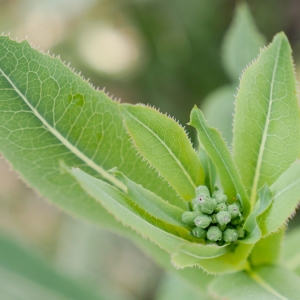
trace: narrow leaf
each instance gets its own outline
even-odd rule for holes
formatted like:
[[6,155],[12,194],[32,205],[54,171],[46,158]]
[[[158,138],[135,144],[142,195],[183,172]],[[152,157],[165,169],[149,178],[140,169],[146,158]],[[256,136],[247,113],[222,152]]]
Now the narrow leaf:
[[159,219],[163,220],[164,222],[172,224],[177,226],[186,227],[186,225],[182,221],[182,215],[185,211],[169,203],[150,191],[146,189],[141,185],[137,184],[129,179],[123,173],[116,171],[112,172],[127,186],[127,193],[130,199],[131,199],[136,203],[143,209],[152,215]]
[[249,191],[250,195],[250,201],[253,208],[257,198],[257,190],[261,188],[265,183],[271,186],[282,173],[298,158],[300,150],[300,119],[295,77],[291,55],[291,48],[285,35],[281,33],[276,35],[271,44],[265,49],[261,53],[259,57],[244,73],[242,77],[239,90],[236,101],[236,107],[234,123],[234,138],[233,143],[234,159],[239,170],[242,175],[242,179],[245,186]]
[[253,244],[259,241],[262,236],[262,232],[260,226],[260,221],[258,220],[259,216],[265,212],[270,206],[272,202],[272,193],[270,189],[267,185],[263,185],[265,186],[259,191],[259,199],[256,204],[253,210],[247,219],[243,227],[246,231],[248,234],[246,238],[241,240],[242,243],[251,244]]
[[276,266],[268,266],[255,269],[249,273],[243,272],[217,277],[211,284],[209,288],[210,293],[215,299],[240,300],[250,300],[254,299],[273,300],[298,300],[300,292],[300,278],[294,273],[282,267]]
[[177,192],[181,196],[187,201],[194,197],[196,187],[204,183],[204,173],[198,157],[191,144],[183,128],[176,122],[172,119],[150,107],[139,105],[134,106],[130,105],[122,105],[121,110],[125,119],[127,128],[139,153],[157,170],[160,175],[164,177]]
[[196,107],[194,107],[191,113],[191,118],[190,125],[196,128],[201,142],[207,153],[216,167],[221,181],[224,192],[228,197],[231,203],[238,193],[241,197],[244,214],[246,217],[249,213],[249,204],[246,193],[237,170],[231,156],[230,152],[220,134],[218,131],[212,128],[208,127],[206,123],[202,112]]
[[271,190],[273,194],[273,200],[272,204],[269,209],[265,211],[265,213],[261,215],[259,222],[260,227],[264,236],[276,231],[287,223],[288,219],[293,216],[300,199],[300,160],[298,162],[292,165],[287,171],[283,173],[271,187]]
[[222,53],[223,63],[228,74],[234,82],[237,82],[243,70],[252,60],[256,58],[259,53],[259,49],[265,45],[265,40],[263,36],[259,33],[254,21],[252,17],[248,5],[243,2],[238,4],[235,13],[234,18],[226,35],[223,44],[223,51]]

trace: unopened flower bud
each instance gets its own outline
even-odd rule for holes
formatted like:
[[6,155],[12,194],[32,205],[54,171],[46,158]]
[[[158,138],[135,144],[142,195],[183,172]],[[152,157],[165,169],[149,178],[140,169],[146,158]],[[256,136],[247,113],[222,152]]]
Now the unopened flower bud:
[[213,241],[218,241],[222,239],[222,232],[218,226],[212,226],[208,229],[207,234],[207,236],[208,240]]
[[239,205],[235,204],[230,204],[232,205],[228,205],[228,211],[231,215],[232,218],[236,218],[236,217],[240,216],[240,212]]
[[218,222],[220,225],[224,225],[228,224],[231,220],[231,214],[229,212],[225,211],[222,211],[218,212],[216,217],[217,217]]
[[245,230],[240,226],[239,225],[236,229],[238,234],[238,238],[242,239],[243,238],[245,237]]
[[224,194],[219,190],[218,190],[214,192],[212,196],[214,198],[215,198],[218,204],[221,203],[226,203],[227,199],[227,196]]
[[207,231],[205,229],[198,227],[194,228],[192,231],[192,235],[198,238],[206,238],[207,234]]
[[238,237],[238,233],[236,229],[231,229],[230,228],[226,229],[223,233],[223,238],[226,243],[229,243],[237,241]]
[[210,197],[210,193],[207,187],[205,186],[198,186],[196,189],[196,196],[206,196]]
[[210,216],[206,215],[201,215],[197,217],[194,220],[195,225],[198,227],[202,228],[206,228],[211,224],[212,218]]
[[241,224],[244,220],[243,216],[240,214],[238,217],[234,218],[231,220],[231,224],[236,225],[237,225]]
[[201,215],[201,212],[189,211],[182,213],[182,219],[183,223],[193,226],[194,224],[194,220],[197,216]]
[[227,211],[227,205],[224,203],[221,203],[217,204],[215,211],[218,212],[223,211]]
[[193,207],[196,211],[198,206],[202,212],[207,214],[211,214],[213,213],[215,209],[217,204],[215,199],[213,199],[207,196],[197,196],[193,201]]

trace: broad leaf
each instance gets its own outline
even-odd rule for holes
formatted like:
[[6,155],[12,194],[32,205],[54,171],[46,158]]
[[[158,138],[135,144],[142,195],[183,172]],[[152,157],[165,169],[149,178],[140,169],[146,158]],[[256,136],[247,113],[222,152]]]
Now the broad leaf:
[[249,244],[253,244],[259,241],[259,240],[262,236],[262,232],[260,228],[260,223],[258,219],[260,215],[264,213],[270,206],[272,202],[272,193],[270,189],[266,184],[259,192],[259,199],[256,203],[256,204],[253,210],[247,219],[243,227],[247,233],[248,234],[246,238],[240,241],[243,243]]
[[20,43],[13,41],[6,37],[0,36],[0,150],[4,156],[29,184],[54,203],[70,213],[87,219],[101,225],[115,226],[116,222],[101,206],[88,196],[70,175],[61,173],[59,164],[59,160],[63,160],[73,167],[79,166],[92,174],[108,179],[121,188],[125,186],[104,170],[117,166],[130,178],[142,184],[161,195],[167,195],[178,204],[184,202],[178,198],[173,190],[138,158],[126,134],[118,108],[118,103],[112,101],[102,92],[93,89],[89,84],[63,64],[58,58],[54,58],[32,49],[27,41]]
[[191,289],[190,285],[189,285],[178,278],[173,276],[167,275],[166,275],[160,283],[160,285],[158,289],[157,295],[154,300],[175,300],[173,299],[180,300],[208,300],[211,298],[210,297],[202,293],[201,294],[194,289]]
[[209,292],[215,299],[240,300],[251,300],[255,299],[272,300],[298,300],[300,292],[300,278],[294,273],[282,267],[276,266],[267,266],[254,269],[250,272],[241,272],[224,276],[220,276],[213,281],[209,288]]
[[139,105],[134,106],[130,105],[122,105],[121,110],[124,116],[128,131],[139,153],[157,170],[160,175],[164,177],[177,192],[182,197],[187,201],[194,197],[196,187],[204,183],[204,172],[198,157],[191,144],[183,128],[175,121],[167,116],[160,113],[156,110],[150,107]]
[[271,187],[271,190],[273,194],[273,200],[272,204],[269,209],[264,212],[259,219],[259,225],[261,229],[264,236],[276,231],[287,223],[288,219],[293,215],[299,202],[300,198],[300,161],[294,164],[284,173],[283,173]]
[[253,208],[257,198],[257,190],[261,188],[263,184],[272,185],[281,174],[298,158],[300,151],[300,119],[298,102],[296,92],[296,83],[291,55],[291,48],[285,35],[281,33],[276,35],[272,43],[265,49],[261,53],[259,57],[244,73],[242,77],[239,90],[236,101],[236,108],[234,122],[234,138],[233,143],[234,159],[242,177],[243,182],[245,186],[249,191],[251,205]]
[[251,262],[251,266],[256,266],[265,265],[276,264],[280,261],[282,249],[282,245],[286,242],[284,238],[285,228],[259,240],[255,245],[250,255],[249,260]]
[[231,246],[231,251],[227,251],[227,253],[221,256],[211,259],[206,259],[198,262],[198,264],[202,269],[210,274],[215,274],[230,273],[242,270],[247,266],[247,259],[254,245],[244,244],[238,243]]
[[209,156],[216,167],[225,193],[228,197],[230,203],[235,199],[238,193],[241,197],[244,214],[246,217],[249,213],[249,204],[246,193],[237,170],[231,156],[230,152],[220,134],[218,131],[212,128],[208,127],[206,123],[202,112],[198,108],[194,107],[191,113],[191,118],[190,125],[196,128],[199,136],[200,141]]
[[39,300],[43,299],[52,300],[79,300],[86,299],[95,300],[108,299],[106,295],[102,295],[95,291],[92,287],[65,276],[56,271],[39,258],[21,247],[14,242],[1,236],[0,239],[0,299],[22,299]]
[[265,40],[261,34],[258,31],[253,20],[248,7],[246,3],[241,3],[237,6],[233,21],[225,37],[223,45],[223,54],[222,52],[223,63],[228,74],[234,82],[238,81],[243,69],[254,59],[256,58],[259,53],[259,49],[265,45]]
[[285,267],[296,272],[299,276],[300,274],[300,254],[299,247],[300,233],[300,229],[299,227],[297,228],[290,231],[291,232],[288,231],[283,244],[282,246],[283,250],[283,263]]

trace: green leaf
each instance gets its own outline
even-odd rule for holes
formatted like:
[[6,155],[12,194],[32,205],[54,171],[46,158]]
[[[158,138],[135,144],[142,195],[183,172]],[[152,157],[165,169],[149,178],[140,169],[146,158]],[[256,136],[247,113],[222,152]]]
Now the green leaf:
[[255,23],[251,15],[249,8],[246,3],[241,3],[237,6],[233,21],[230,26],[224,40],[223,45],[223,50],[222,55],[224,67],[228,74],[234,82],[237,82],[243,70],[252,60],[256,58],[259,53],[259,49],[265,45],[265,40],[263,36],[259,33],[255,25]]
[[243,272],[217,277],[211,284],[209,288],[209,292],[215,299],[240,300],[250,300],[254,299],[273,300],[298,300],[300,292],[300,278],[294,273],[282,267],[276,266],[268,266],[255,269],[249,273]]
[[202,269],[210,274],[215,274],[230,273],[242,270],[246,268],[247,264],[247,259],[254,245],[250,244],[244,244],[238,243],[231,246],[231,251],[227,251],[227,253],[221,256],[211,259],[207,259],[197,262]]
[[300,254],[299,247],[300,233],[300,229],[299,227],[297,228],[290,231],[291,232],[288,231],[283,244],[283,254],[282,252],[284,266],[289,269],[295,271],[299,276],[300,274]]
[[103,208],[85,193],[71,176],[60,172],[59,160],[63,160],[73,167],[77,166],[92,174],[109,180],[121,188],[126,187],[105,170],[117,166],[128,177],[163,196],[167,196],[173,199],[177,204],[181,203],[184,208],[186,204],[177,197],[175,192],[146,165],[140,158],[136,157],[136,153],[127,137],[118,108],[118,103],[111,100],[101,91],[94,90],[90,84],[74,73],[57,58],[51,57],[31,48],[27,41],[20,43],[11,40],[7,37],[0,36],[0,150],[4,156],[29,184],[54,203],[73,215],[79,216],[104,226],[115,226],[116,222]]
[[167,223],[151,215],[143,209],[122,192],[110,185],[100,180],[89,175],[78,169],[68,170],[65,166],[65,169],[73,175],[77,179],[79,183],[86,191],[90,195],[119,220],[125,225],[130,227],[143,236],[148,238],[153,242],[171,254],[176,253],[177,255],[177,249],[181,249],[183,245],[192,246],[187,248],[191,253],[193,255],[201,256],[203,259],[208,258],[215,257],[224,253],[226,249],[213,245],[198,244],[199,239],[193,237],[187,229]]
[[213,193],[215,189],[215,185],[217,180],[217,173],[216,168],[213,163],[204,149],[200,146],[198,151],[198,155],[204,170],[205,176],[205,184],[208,188],[211,194]]
[[166,275],[161,282],[159,287],[158,290],[157,295],[154,300],[175,300],[173,299],[180,300],[208,300],[211,298],[206,295],[202,293],[198,293],[195,289],[191,289],[190,285],[189,285],[178,278],[174,276]]
[[257,190],[261,188],[265,183],[271,186],[282,173],[298,158],[300,150],[300,119],[296,88],[296,82],[294,72],[290,46],[286,37],[283,33],[276,35],[271,44],[265,49],[261,53],[259,57],[244,73],[242,77],[239,90],[236,101],[236,108],[234,122],[234,136],[233,145],[234,159],[242,177],[245,187],[249,190],[251,206],[253,207],[257,199]]
[[189,200],[195,196],[195,188],[200,185],[204,184],[204,172],[199,159],[190,142],[183,128],[175,121],[167,116],[160,113],[156,110],[150,107],[139,105],[134,106],[130,105],[122,105],[121,110],[125,119],[126,125],[132,139],[138,151],[158,172],[161,176],[165,178],[178,194],[186,200]]
[[182,221],[182,215],[185,211],[169,203],[150,191],[146,189],[141,185],[137,184],[126,177],[123,173],[116,171],[112,171],[127,187],[127,193],[130,199],[131,199],[143,209],[150,214],[163,221],[177,226],[186,227],[186,225]]
[[0,299],[23,299],[38,300],[42,299],[53,300],[79,300],[86,299],[93,300],[108,299],[107,296],[101,295],[90,286],[67,277],[59,273],[39,258],[21,247],[14,242],[0,235]]
[[259,216],[263,214],[270,206],[272,202],[272,193],[270,189],[267,185],[264,185],[264,187],[260,189],[259,194],[259,200],[257,201],[255,206],[253,210],[247,219],[243,227],[249,235],[240,242],[248,244],[253,244],[257,242],[261,239],[262,235],[262,232],[260,226],[260,221],[258,220]]
[[215,128],[220,131],[223,137],[228,144],[231,145],[233,136],[232,128],[234,109],[234,104],[236,91],[236,87],[229,85],[227,85],[222,87],[215,90],[206,97],[201,104],[201,108],[203,112],[209,126]]
[[221,181],[224,192],[228,197],[228,198],[231,203],[238,193],[241,197],[244,214],[246,217],[249,213],[249,204],[246,193],[237,170],[231,156],[230,152],[220,134],[218,131],[212,128],[208,127],[206,123],[202,112],[196,107],[194,107],[191,113],[191,118],[190,125],[196,128],[199,136],[200,141],[209,156],[216,167],[219,176]]
[[229,246],[223,246],[221,247],[215,244],[182,244],[176,249],[175,253],[172,257],[172,262],[176,268],[181,268],[199,265],[203,259],[209,259],[218,257],[231,250]]
[[300,160],[290,167],[287,171],[283,173],[271,187],[271,190],[273,194],[273,200],[272,204],[259,219],[259,225],[261,229],[264,236],[276,231],[287,223],[288,219],[293,215],[299,202],[300,198]]
[[[250,255],[249,260],[251,262],[251,266],[254,266],[276,264],[279,262],[281,256],[283,240],[285,231],[285,227],[283,229],[268,236],[259,240],[255,245]],[[285,244],[285,239],[284,242]]]

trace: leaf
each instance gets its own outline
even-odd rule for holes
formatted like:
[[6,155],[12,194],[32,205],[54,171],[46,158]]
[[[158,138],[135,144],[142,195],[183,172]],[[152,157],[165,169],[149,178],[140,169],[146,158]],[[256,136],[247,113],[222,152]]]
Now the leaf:
[[190,235],[190,233],[187,229],[167,223],[151,215],[134,202],[126,195],[116,188],[99,179],[93,177],[78,169],[74,169],[70,170],[65,167],[65,170],[74,176],[80,185],[85,189],[87,193],[102,205],[109,212],[126,226],[128,226],[143,236],[148,238],[155,243],[168,252],[173,253],[177,246],[183,243],[199,241]]
[[275,231],[284,226],[287,222],[289,218],[291,218],[295,211],[300,199],[300,160],[290,167],[287,171],[283,173],[271,187],[271,190],[273,194],[273,200],[272,204],[268,210],[266,210],[264,214],[262,214],[259,220],[259,225],[262,231],[263,236],[267,235]]
[[171,276],[167,274],[162,280],[159,287],[157,293],[157,297],[156,295],[155,300],[188,300],[186,299],[193,300],[208,300],[211,298],[206,295],[202,293],[198,293],[187,284],[178,278],[174,276]]
[[182,215],[185,211],[169,203],[150,191],[146,189],[141,185],[139,185],[132,181],[128,178],[122,173],[117,171],[112,171],[117,178],[119,178],[127,187],[127,193],[130,199],[131,199],[139,206],[150,214],[163,221],[172,224],[176,226],[187,227],[182,221]]
[[201,108],[209,126],[215,128],[221,132],[222,136],[227,143],[231,146],[233,135],[232,128],[234,109],[234,104],[236,91],[236,87],[229,85],[227,85],[217,89],[211,93],[205,98],[201,104]]
[[256,243],[260,240],[262,236],[262,232],[260,226],[260,221],[258,220],[259,216],[263,214],[270,206],[272,202],[273,198],[272,197],[272,193],[270,189],[267,185],[264,185],[264,187],[260,189],[259,194],[259,199],[256,204],[253,210],[247,219],[243,227],[246,232],[248,233],[247,237],[243,239],[240,241],[241,243],[252,244]]
[[282,173],[298,158],[300,149],[300,122],[299,109],[296,91],[296,83],[291,55],[291,49],[287,39],[283,33],[279,33],[275,37],[270,45],[260,53],[259,57],[244,73],[242,77],[239,90],[236,101],[236,108],[234,122],[234,136],[233,145],[234,159],[242,177],[245,187],[249,190],[251,207],[253,207],[257,199],[257,190],[261,188],[265,183],[271,186]]
[[241,272],[224,276],[217,277],[211,284],[209,288],[209,292],[215,299],[238,300],[250,300],[254,299],[273,300],[298,300],[300,292],[300,278],[294,273],[280,266],[267,266],[263,267],[259,267],[248,273],[244,272]]
[[200,146],[198,151],[198,155],[204,170],[205,176],[205,184],[208,188],[211,194],[214,192],[217,179],[217,172],[215,167],[213,163],[204,149]]
[[177,203],[186,206],[173,190],[138,158],[127,137],[118,108],[118,103],[112,101],[103,92],[95,90],[79,76],[75,74],[58,59],[51,57],[31,48],[27,41],[20,43],[11,40],[7,37],[0,36],[0,150],[4,156],[21,175],[29,185],[35,188],[44,196],[69,213],[87,219],[103,226],[118,226],[113,218],[97,203],[85,193],[71,176],[60,172],[59,160],[63,160],[73,167],[79,166],[89,173],[110,180],[121,188],[125,187],[105,170],[116,166],[130,178],[163,196],[167,195]]
[[199,265],[202,269],[210,274],[215,274],[230,273],[239,271],[245,269],[247,265],[247,259],[254,245],[250,244],[244,244],[238,243],[231,246],[231,251],[227,251],[227,253],[221,256],[211,259],[206,259],[198,262]]
[[230,247],[226,245],[221,247],[214,244],[181,244],[176,250],[172,257],[172,262],[176,268],[183,268],[192,266],[199,265],[203,259],[207,259],[212,260],[210,259],[218,257],[230,251]]
[[233,161],[230,153],[226,145],[219,132],[216,130],[207,126],[202,112],[196,107],[194,107],[191,113],[191,118],[190,125],[196,128],[201,142],[207,153],[216,167],[219,176],[225,193],[228,197],[230,203],[235,199],[238,193],[241,197],[242,203],[244,216],[247,216],[249,213],[249,204],[246,193],[237,170]]
[[280,263],[279,262],[281,256],[283,240],[284,238],[285,228],[283,228],[283,229],[268,236],[259,240],[255,245],[250,255],[249,260],[251,264],[251,266],[268,265]]
[[83,283],[67,277],[59,273],[36,256],[21,247],[14,242],[0,235],[0,299],[23,299],[38,300],[42,299],[53,300],[80,300],[85,299],[94,300],[107,299],[107,295],[106,297],[93,290],[93,288]]
[[235,13],[234,18],[228,30],[223,43],[222,60],[226,71],[233,81],[237,82],[243,70],[252,60],[256,58],[259,53],[259,49],[265,45],[265,40],[263,36],[259,33],[254,21],[251,15],[248,5],[245,3],[238,3]]
[[300,275],[300,254],[299,247],[300,233],[300,229],[298,226],[298,228],[288,231],[283,244],[283,254],[282,252],[284,266],[290,270],[297,272],[298,275]]
[[121,108],[126,124],[127,129],[138,151],[158,172],[163,177],[164,177],[179,195],[186,200],[189,200],[195,196],[195,188],[200,185],[204,184],[204,172],[196,153],[193,148],[183,128],[172,119],[150,107],[139,105],[134,106],[130,105],[122,105]]

